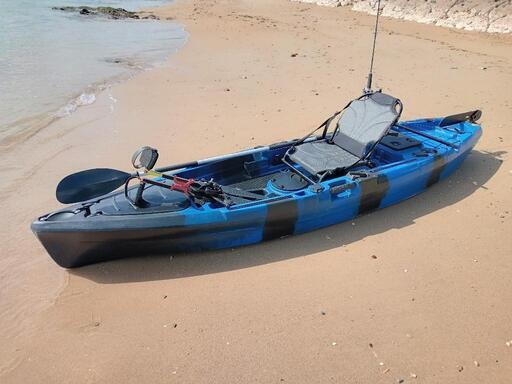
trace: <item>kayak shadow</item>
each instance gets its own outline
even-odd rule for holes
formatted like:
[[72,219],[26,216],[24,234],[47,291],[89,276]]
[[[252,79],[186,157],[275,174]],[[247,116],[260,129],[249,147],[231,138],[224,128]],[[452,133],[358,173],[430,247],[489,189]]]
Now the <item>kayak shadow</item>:
[[164,280],[210,274],[246,268],[313,254],[353,243],[372,235],[413,225],[416,219],[462,200],[480,188],[487,188],[483,185],[497,172],[502,163],[501,157],[505,151],[492,153],[477,151],[473,151],[457,171],[450,176],[418,196],[391,207],[362,216],[353,220],[304,234],[234,249],[166,255],[159,255],[129,258],[87,266],[68,271],[72,274],[103,284]]

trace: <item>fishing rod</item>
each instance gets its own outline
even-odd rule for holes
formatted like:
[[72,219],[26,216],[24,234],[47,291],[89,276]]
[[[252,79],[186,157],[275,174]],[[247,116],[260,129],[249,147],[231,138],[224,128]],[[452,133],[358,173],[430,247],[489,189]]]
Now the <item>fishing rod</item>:
[[364,89],[364,93],[370,93],[372,92],[372,88],[373,68],[375,51],[376,45],[376,41],[378,32],[378,28],[380,12],[380,5],[381,1],[377,0],[377,10],[375,26],[374,31],[373,44],[371,58],[369,74],[368,75],[366,88]]

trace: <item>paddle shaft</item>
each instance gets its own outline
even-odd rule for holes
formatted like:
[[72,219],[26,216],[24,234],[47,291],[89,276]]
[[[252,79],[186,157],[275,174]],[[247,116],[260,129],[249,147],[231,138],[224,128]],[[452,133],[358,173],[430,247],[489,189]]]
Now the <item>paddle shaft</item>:
[[441,139],[423,132],[404,126],[405,125],[396,124],[397,127],[404,129],[411,132],[427,138],[445,145],[458,150],[458,146],[454,144]]
[[265,146],[261,146],[237,152],[230,154],[212,157],[196,161],[163,167],[155,169],[155,171],[160,173],[192,167],[200,165],[204,165],[210,163],[218,161],[226,160],[241,156],[246,155],[262,152],[269,150],[273,150],[289,146],[296,143],[300,141],[306,142],[319,139],[315,136],[314,136],[304,140],[295,139],[289,141],[281,142]]
[[216,161],[225,160],[240,156],[247,155],[264,151],[269,149],[269,146],[262,147],[254,148],[247,150],[238,152],[231,154],[213,157],[201,160],[168,166],[155,169],[156,172],[167,172],[180,169],[202,165]]

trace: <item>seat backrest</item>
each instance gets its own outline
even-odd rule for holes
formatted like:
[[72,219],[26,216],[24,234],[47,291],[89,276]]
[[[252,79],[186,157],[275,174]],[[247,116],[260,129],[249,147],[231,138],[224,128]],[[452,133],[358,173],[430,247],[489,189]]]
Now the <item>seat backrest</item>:
[[389,95],[379,92],[361,96],[360,98],[352,101],[343,112],[337,124],[332,140],[335,144],[348,151],[354,155],[362,158],[366,157],[380,140],[384,137],[392,126],[399,118],[402,111],[402,104],[399,100]]

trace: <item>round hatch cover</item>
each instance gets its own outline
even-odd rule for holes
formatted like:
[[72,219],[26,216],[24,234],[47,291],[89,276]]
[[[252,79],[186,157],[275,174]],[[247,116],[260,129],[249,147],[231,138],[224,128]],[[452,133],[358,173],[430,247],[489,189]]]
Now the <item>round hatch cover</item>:
[[282,172],[275,176],[271,180],[272,186],[277,189],[287,191],[296,191],[305,188],[309,183],[299,175],[295,173],[291,172]]

